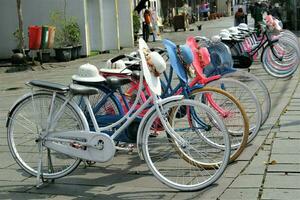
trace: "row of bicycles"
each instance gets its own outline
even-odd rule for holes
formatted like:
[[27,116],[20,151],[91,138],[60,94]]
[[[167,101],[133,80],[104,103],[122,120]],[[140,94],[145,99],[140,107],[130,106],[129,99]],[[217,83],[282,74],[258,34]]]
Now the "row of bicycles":
[[193,191],[202,189],[212,184],[220,178],[229,163],[234,161],[257,135],[261,126],[267,119],[270,112],[271,102],[268,90],[264,83],[252,74],[234,68],[230,48],[219,40],[202,37],[188,37],[184,45],[177,45],[168,39],[163,40],[164,48],[149,48],[143,39],[139,39],[139,49],[127,55],[119,55],[107,61],[106,67],[100,69],[90,64],[80,66],[77,74],[72,77],[72,83],[68,86],[34,79],[26,84],[32,89],[17,101],[9,111],[6,125],[7,129],[8,146],[13,157],[23,170],[37,178],[37,188],[48,180],[53,180],[66,176],[77,168],[81,161],[102,163],[110,161],[118,151],[132,151],[135,146],[138,153],[158,180],[172,188],[183,191]]
[[253,61],[258,61],[260,60],[263,67],[267,73],[277,78],[285,78],[294,74],[298,67],[300,56],[300,50],[297,36],[289,30],[283,30],[281,22],[270,15],[265,17],[264,23],[261,24],[261,28],[259,31],[254,29],[249,28],[247,24],[241,24],[237,27],[233,27],[221,30],[220,34],[214,37],[214,41],[220,39],[229,47],[233,60],[233,66],[237,68],[248,68],[252,65]]

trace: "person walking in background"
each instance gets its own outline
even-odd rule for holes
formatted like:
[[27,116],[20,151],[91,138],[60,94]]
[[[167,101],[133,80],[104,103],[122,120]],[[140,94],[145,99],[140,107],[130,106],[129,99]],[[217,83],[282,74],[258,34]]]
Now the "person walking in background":
[[158,18],[157,13],[154,7],[153,10],[151,12],[151,22],[152,28],[153,38],[153,42],[157,41],[155,40],[160,40],[160,34],[158,24]]
[[245,23],[245,14],[242,7],[240,6],[235,14],[235,26],[237,26],[241,23]]
[[253,11],[252,17],[254,18],[255,24],[254,23],[255,29],[256,27],[259,31],[260,29],[260,24],[263,20],[263,14],[264,10],[261,4],[261,1],[257,1],[259,2],[256,2],[254,6]]
[[151,16],[151,14],[150,10],[146,9],[144,12],[144,16],[143,29],[143,39],[147,42],[148,42],[150,33]]
[[274,8],[271,9],[270,14],[274,17],[280,20],[282,19],[281,16],[280,10],[279,3],[275,3]]

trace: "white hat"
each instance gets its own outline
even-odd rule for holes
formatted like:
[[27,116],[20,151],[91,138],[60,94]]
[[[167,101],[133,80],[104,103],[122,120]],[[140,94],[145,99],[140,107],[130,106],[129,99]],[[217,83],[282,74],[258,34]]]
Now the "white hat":
[[230,33],[228,29],[222,29],[220,32],[220,33],[223,32]]
[[78,72],[77,74],[72,76],[72,78],[74,81],[85,82],[101,82],[107,80],[102,76],[100,75],[98,70],[97,67],[88,63],[87,64],[81,65],[78,70]]
[[218,35],[220,36],[222,40],[232,40],[230,36],[231,36],[230,33],[224,32],[222,32]]
[[130,74],[131,72],[131,70],[126,69],[126,65],[124,61],[123,60],[119,60],[113,63],[112,64],[111,59],[106,62],[106,68],[104,68],[100,69],[101,72],[108,73],[115,73]]
[[244,23],[240,23],[238,26],[239,29],[244,30],[249,30],[248,25]]
[[222,39],[221,38],[219,35],[215,35],[211,37],[211,41],[214,42],[218,42]]
[[166,69],[166,63],[162,56],[159,53],[155,52],[151,52],[148,46],[145,41],[141,38],[139,40],[139,51],[141,59],[142,64],[141,65],[143,71],[144,77],[148,85],[152,92],[153,92],[157,95],[161,95],[161,85],[159,75],[163,73]]
[[230,33],[230,34],[234,35],[238,35],[240,32],[237,27],[232,27],[228,28],[228,29]]
[[275,5],[274,6],[278,8],[279,7],[279,3],[275,3]]

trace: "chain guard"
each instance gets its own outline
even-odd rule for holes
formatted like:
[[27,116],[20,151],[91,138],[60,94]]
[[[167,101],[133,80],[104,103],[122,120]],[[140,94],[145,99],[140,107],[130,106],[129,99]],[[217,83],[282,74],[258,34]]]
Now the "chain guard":
[[67,155],[85,160],[93,161],[98,162],[106,162],[110,160],[114,157],[116,149],[115,148],[115,144],[113,140],[107,135],[103,133],[99,133],[83,131],[71,131],[69,132],[62,132],[50,133],[47,138],[45,138],[43,142],[46,147],[50,149]]

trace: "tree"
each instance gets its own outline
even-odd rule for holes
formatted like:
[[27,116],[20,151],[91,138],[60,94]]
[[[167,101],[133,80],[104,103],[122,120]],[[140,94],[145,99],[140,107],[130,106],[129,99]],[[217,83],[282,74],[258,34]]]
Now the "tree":
[[19,25],[17,26],[19,26],[18,30],[19,28],[18,34],[21,34],[19,35],[20,43],[20,47],[22,51],[23,55],[25,55],[25,50],[24,52],[25,46],[24,38],[23,23],[23,18],[21,4],[21,0],[16,0],[17,4],[17,12]]

